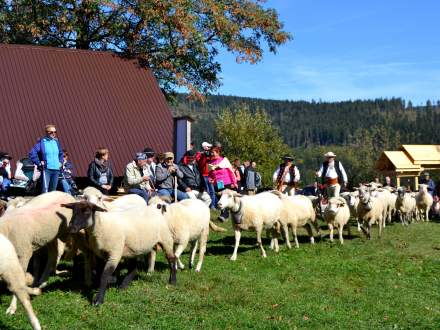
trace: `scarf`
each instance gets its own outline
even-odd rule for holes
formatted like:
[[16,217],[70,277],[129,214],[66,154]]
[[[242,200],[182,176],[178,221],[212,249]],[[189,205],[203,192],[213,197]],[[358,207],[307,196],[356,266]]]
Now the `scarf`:
[[101,173],[104,173],[108,171],[109,167],[109,166],[108,162],[103,159],[99,159],[95,158],[94,161],[96,165],[96,166]]

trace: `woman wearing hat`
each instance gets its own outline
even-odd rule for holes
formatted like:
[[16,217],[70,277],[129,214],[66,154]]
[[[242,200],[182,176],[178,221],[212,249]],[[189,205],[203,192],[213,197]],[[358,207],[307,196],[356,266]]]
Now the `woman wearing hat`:
[[347,179],[347,175],[344,168],[340,162],[335,159],[336,155],[332,152],[328,152],[324,154],[325,160],[322,164],[320,168],[316,173],[316,176],[322,178],[322,184],[325,184],[327,188],[327,198],[338,197],[340,192],[341,186],[346,187],[348,181]]
[[292,156],[286,155],[283,157],[284,163],[280,164],[276,170],[273,175],[273,181],[275,185],[277,190],[284,194],[291,195],[295,195],[295,188],[298,183],[300,179],[300,174],[298,168],[293,164],[294,159]]

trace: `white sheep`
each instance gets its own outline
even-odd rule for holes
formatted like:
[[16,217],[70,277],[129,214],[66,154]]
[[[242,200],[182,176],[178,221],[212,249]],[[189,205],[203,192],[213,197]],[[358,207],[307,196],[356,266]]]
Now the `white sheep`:
[[338,230],[340,243],[343,244],[343,229],[347,224],[348,235],[351,236],[350,229],[349,221],[350,217],[350,210],[345,199],[342,197],[333,197],[328,200],[328,205],[324,211],[324,219],[327,223],[330,231],[330,241],[333,242],[333,228],[337,226]]
[[237,253],[242,230],[255,230],[262,257],[266,258],[266,253],[262,244],[261,236],[263,229],[267,229],[272,230],[275,246],[275,251],[278,252],[279,248],[277,239],[276,228],[279,224],[282,202],[276,195],[270,192],[263,192],[253,196],[244,196],[232,190],[226,189],[221,192],[221,196],[218,202],[218,206],[221,210],[228,209],[231,211],[233,220],[232,224],[234,229],[235,237],[235,242],[234,251],[230,259],[234,261],[237,259]]
[[62,205],[67,208],[73,210],[72,219],[69,226],[70,232],[75,233],[83,229],[87,231],[89,248],[99,257],[106,261],[101,278],[99,290],[93,302],[96,306],[103,303],[106,290],[112,275],[122,258],[131,258],[128,274],[123,281],[120,287],[125,289],[137,273],[135,257],[149,253],[159,243],[162,247],[170,264],[170,274],[169,283],[176,284],[176,260],[173,250],[173,238],[165,218],[157,207],[144,205],[122,210],[118,209],[109,211],[95,204],[85,201],[75,202]]
[[[174,240],[174,252],[177,260],[177,264],[180,269],[184,269],[184,266],[180,259],[180,257],[188,244],[191,243],[190,254],[189,268],[192,268],[198,244],[199,246],[199,259],[195,271],[200,273],[202,265],[208,238],[210,226],[210,211],[208,206],[202,201],[198,199],[189,199],[183,200],[177,203],[168,204],[158,197],[154,197],[149,200],[149,205],[159,205],[163,211],[164,216],[168,224]],[[152,252],[150,259],[150,273],[154,268],[155,252]]]
[[350,210],[350,216],[356,220],[358,233],[359,232],[361,231],[361,224],[359,220],[357,212],[357,208],[359,203],[359,193],[356,189],[356,191],[350,192],[344,192],[339,195],[345,199]]
[[[26,271],[31,257],[34,252],[45,246],[48,248],[48,257],[46,265],[40,278],[36,282],[38,286],[43,287],[50,273],[54,271],[56,267],[58,252],[58,245],[57,238],[66,239],[68,222],[71,217],[71,211],[61,207],[61,203],[68,203],[75,200],[72,196],[63,192],[54,191],[40,195],[29,201],[22,207],[14,209],[0,217],[0,232],[8,238],[15,248],[19,260],[23,270]],[[15,294],[7,311],[8,314],[14,314],[16,310],[16,298]]]
[[429,211],[431,208],[433,204],[433,197],[429,193],[427,189],[428,186],[425,184],[420,184],[419,187],[419,191],[417,195],[416,196],[416,202],[417,208],[419,212],[419,219],[422,221],[429,221]]
[[0,234],[0,278],[5,281],[9,290],[16,296],[23,306],[26,312],[33,329],[36,330],[40,330],[41,328],[39,321],[34,312],[31,304],[29,295],[39,295],[42,291],[38,288],[30,288],[26,285],[32,283],[32,278],[26,278],[26,274],[20,264],[14,247],[12,244],[4,235]]
[[311,201],[308,197],[300,195],[286,196],[276,191],[271,191],[281,199],[282,203],[282,209],[280,215],[280,222],[286,241],[286,245],[290,250],[291,246],[289,236],[289,227],[291,228],[295,243],[295,247],[299,249],[299,245],[297,237],[297,227],[305,227],[309,235],[311,244],[314,244],[314,238],[311,226],[311,223],[315,228],[320,236],[321,235],[319,227],[317,223],[315,210]]
[[403,225],[407,225],[413,221],[415,215],[416,209],[416,203],[415,198],[410,195],[410,194],[406,192],[405,188],[399,186],[398,191],[398,195],[396,200],[396,204],[395,208],[402,224]]
[[368,239],[371,239],[371,228],[373,224],[377,224],[378,226],[379,237],[381,237],[383,225],[384,217],[384,206],[382,201],[378,197],[373,197],[371,193],[367,187],[359,187],[359,197],[360,201],[358,205],[357,211],[359,219],[362,223],[361,229],[366,235]]

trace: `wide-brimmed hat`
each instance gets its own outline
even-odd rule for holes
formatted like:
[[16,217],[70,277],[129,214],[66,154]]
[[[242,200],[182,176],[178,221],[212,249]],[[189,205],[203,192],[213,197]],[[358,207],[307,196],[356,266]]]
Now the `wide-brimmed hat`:
[[170,159],[174,159],[174,153],[172,152],[165,152],[163,155],[163,157],[165,160]]
[[283,158],[283,160],[288,160],[293,161],[294,159],[294,157],[290,155],[284,155]]
[[336,157],[336,153],[335,155],[334,153],[330,151],[330,152],[325,153],[324,156],[325,157],[329,158],[334,157]]

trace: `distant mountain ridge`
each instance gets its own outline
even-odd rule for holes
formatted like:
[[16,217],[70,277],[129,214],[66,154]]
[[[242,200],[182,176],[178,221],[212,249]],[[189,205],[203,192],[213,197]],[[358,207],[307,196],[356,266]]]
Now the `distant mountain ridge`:
[[203,104],[199,102],[189,101],[184,94],[178,94],[176,103],[172,107],[175,115],[189,115],[195,119],[193,126],[193,139],[198,143],[204,140],[215,140],[214,118],[223,110],[238,108],[242,105],[246,105],[251,111],[261,109],[268,113],[274,125],[278,127],[286,143],[293,148],[300,148],[314,146],[339,145],[350,145],[353,136],[362,135],[364,131],[376,130],[383,133],[383,141],[378,141],[385,147],[393,147],[402,143],[413,144],[425,144],[440,143],[440,131],[436,124],[440,122],[440,102],[427,101],[425,106],[413,107],[410,101],[407,103],[401,98],[331,102],[284,101],[232,96],[216,95],[208,96]]

